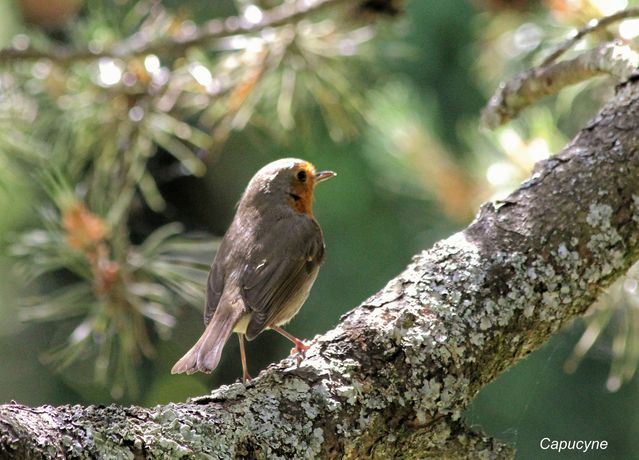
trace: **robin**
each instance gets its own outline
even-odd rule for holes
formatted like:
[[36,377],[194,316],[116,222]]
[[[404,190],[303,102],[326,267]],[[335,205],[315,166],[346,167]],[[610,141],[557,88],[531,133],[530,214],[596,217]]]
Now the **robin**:
[[171,373],[211,372],[218,365],[222,350],[232,332],[237,332],[239,339],[244,382],[249,380],[244,345],[244,338],[250,341],[266,329],[272,329],[293,342],[298,353],[309,348],[304,343],[281,328],[295,316],[307,298],[323,261],[325,249],[322,231],[313,214],[312,207],[314,189],[317,184],[336,175],[331,171],[317,171],[311,163],[298,159],[288,158],[275,161],[261,168],[250,181],[238,204],[236,214],[220,245],[212,264],[208,279],[204,317],[205,331],[192,348],[173,366]]

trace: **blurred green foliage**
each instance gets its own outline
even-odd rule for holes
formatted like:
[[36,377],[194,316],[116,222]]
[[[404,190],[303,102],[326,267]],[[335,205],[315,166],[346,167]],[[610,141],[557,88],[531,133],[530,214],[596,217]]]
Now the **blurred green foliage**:
[[[481,201],[503,196],[528,175],[534,163],[559,150],[610,94],[611,82],[599,80],[578,85],[525,111],[519,119],[489,134],[477,130],[479,110],[499,82],[536,63],[573,28],[607,12],[602,2],[526,2],[413,0],[406,3],[406,14],[394,19],[359,17],[355,10],[321,12],[289,30],[285,27],[252,35],[233,34],[196,46],[149,55],[81,60],[59,64],[47,59],[3,65],[0,75],[0,229],[6,251],[0,261],[0,347],[3,351],[0,400],[37,404],[125,402],[150,405],[186,399],[241,376],[237,341],[229,340],[218,369],[211,375],[171,376],[168,370],[201,333],[203,284],[217,238],[225,232],[243,188],[258,168],[275,158],[297,155],[340,175],[317,192],[315,210],[324,231],[328,255],[308,302],[288,328],[297,336],[309,338],[332,327],[344,313],[380,288],[406,265],[412,255],[469,223]],[[632,274],[593,309],[587,324],[576,324],[481,392],[466,417],[491,434],[515,442],[521,458],[540,458],[539,441],[544,436],[560,439],[607,439],[614,458],[638,449],[636,405],[636,276]],[[271,8],[277,1],[162,2],[122,0],[88,2],[66,19],[44,22],[17,7],[20,2],[0,4],[0,46],[107,50],[133,37],[143,44],[183,34],[230,15],[247,14],[247,7]],[[246,347],[253,374],[287,354],[291,345],[268,331]],[[588,37],[583,47],[620,32],[612,28],[602,36]]]

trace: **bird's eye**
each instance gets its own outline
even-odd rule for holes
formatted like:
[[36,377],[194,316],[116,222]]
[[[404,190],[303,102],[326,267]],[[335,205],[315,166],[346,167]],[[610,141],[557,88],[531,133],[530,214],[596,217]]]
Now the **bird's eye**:
[[297,174],[297,179],[301,182],[305,182],[307,178],[307,174],[306,171],[302,170],[300,170]]

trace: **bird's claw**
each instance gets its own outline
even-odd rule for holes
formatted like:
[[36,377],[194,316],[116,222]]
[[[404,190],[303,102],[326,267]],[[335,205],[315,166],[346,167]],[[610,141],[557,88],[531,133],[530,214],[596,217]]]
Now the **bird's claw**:
[[296,340],[298,341],[295,341],[295,345],[296,346],[291,349],[290,354],[291,356],[295,356],[298,366],[305,357],[306,350],[310,349],[310,345],[306,345],[305,343],[300,340]]

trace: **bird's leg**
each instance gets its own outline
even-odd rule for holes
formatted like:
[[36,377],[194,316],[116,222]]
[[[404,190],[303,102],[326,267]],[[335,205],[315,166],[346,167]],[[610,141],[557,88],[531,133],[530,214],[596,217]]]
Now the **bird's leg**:
[[248,372],[244,341],[244,334],[238,333],[238,335],[240,346],[241,360],[243,371],[243,381],[246,382],[250,381],[252,379]]
[[296,345],[291,351],[291,355],[296,354],[298,365],[304,357],[306,350],[310,348],[310,346],[305,344],[305,343],[283,329],[275,325],[271,325],[270,328],[271,329],[285,337]]

